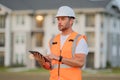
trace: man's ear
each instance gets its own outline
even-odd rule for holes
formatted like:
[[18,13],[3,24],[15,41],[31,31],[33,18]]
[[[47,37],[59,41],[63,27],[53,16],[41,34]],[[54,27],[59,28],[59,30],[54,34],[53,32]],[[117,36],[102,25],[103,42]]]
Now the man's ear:
[[70,18],[70,24],[73,25],[74,21],[74,19]]

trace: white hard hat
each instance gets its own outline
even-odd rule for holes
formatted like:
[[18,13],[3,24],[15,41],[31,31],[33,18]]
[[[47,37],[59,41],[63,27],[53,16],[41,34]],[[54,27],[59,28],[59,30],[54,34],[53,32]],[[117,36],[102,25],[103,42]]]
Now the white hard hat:
[[67,6],[63,6],[59,8],[57,13],[56,17],[62,16],[66,16],[73,17],[75,18],[75,14],[72,8]]

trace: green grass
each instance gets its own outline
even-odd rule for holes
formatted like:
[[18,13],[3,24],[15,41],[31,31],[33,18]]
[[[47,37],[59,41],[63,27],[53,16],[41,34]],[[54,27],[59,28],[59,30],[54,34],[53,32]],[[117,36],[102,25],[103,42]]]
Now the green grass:
[[0,67],[0,72],[6,72],[8,68],[6,67]]
[[103,73],[114,74],[120,74],[120,68],[113,68],[103,71]]
[[[107,75],[112,74],[116,74],[120,75],[120,68],[111,68],[109,69],[104,69],[94,70],[96,69],[92,70],[86,70],[88,69],[83,70],[83,74],[104,74],[102,75],[107,74],[105,75],[109,74]],[[34,73],[38,72],[41,72],[48,73],[49,71],[42,68],[37,68],[33,69],[30,69],[23,71],[20,72],[34,72],[32,73],[36,72]],[[0,72],[6,72],[10,69],[12,68],[10,67],[0,67]]]
[[96,69],[92,70],[83,70],[83,74],[99,74],[104,75],[115,74],[116,76],[116,74],[120,75],[120,68],[112,68],[108,69],[102,69],[94,70]]
[[37,68],[35,69],[31,69],[24,72],[47,72],[49,71],[42,68]]
[[113,68],[112,71],[113,73],[120,74],[120,68]]
[[[36,68],[34,69],[30,69],[23,71],[19,71],[22,72],[47,72],[49,71],[42,68]],[[12,67],[0,67],[0,72],[7,72],[11,69],[15,69]]]

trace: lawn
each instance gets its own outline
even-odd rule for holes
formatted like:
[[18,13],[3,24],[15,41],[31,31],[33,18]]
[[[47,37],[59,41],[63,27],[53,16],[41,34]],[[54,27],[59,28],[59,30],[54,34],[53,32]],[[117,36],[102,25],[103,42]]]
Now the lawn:
[[[85,69],[83,70],[83,74],[104,74],[102,75],[107,74],[105,75],[110,74],[116,74],[120,75],[120,68],[112,68],[110,69],[97,69],[99,70],[91,69]],[[40,72],[38,73],[43,72],[49,73],[47,72],[49,71],[42,68],[30,69],[25,68],[27,69],[23,68],[18,68],[4,67],[0,67],[0,72],[9,72],[12,71],[13,73],[15,69],[16,71],[15,72]],[[18,71],[16,70],[19,69]],[[20,69],[21,69],[21,70],[20,71]]]

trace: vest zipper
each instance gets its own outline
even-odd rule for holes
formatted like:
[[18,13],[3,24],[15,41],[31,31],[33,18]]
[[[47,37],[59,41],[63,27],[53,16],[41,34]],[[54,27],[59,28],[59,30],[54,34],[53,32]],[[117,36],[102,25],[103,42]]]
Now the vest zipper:
[[[58,62],[58,80],[60,80],[60,62]],[[61,52],[62,52],[60,49],[60,55],[61,57]]]

